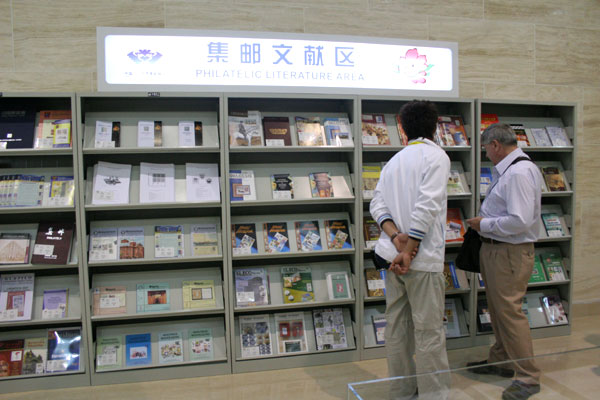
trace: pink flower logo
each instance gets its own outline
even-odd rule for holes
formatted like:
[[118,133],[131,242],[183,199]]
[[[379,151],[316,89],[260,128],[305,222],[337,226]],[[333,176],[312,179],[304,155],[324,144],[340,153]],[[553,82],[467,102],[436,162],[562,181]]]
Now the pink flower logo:
[[427,64],[427,55],[419,55],[418,50],[414,48],[407,51],[404,57],[400,57],[400,62],[398,66],[398,72],[402,73],[414,83],[426,83],[426,76],[428,76],[428,71],[434,66],[431,64]]

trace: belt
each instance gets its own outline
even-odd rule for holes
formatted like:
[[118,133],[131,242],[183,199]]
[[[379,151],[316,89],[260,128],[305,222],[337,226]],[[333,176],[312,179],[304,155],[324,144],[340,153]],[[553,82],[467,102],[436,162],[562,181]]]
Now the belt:
[[486,237],[480,236],[480,238],[483,243],[492,244],[509,244],[511,243],[495,240],[496,239],[491,239]]

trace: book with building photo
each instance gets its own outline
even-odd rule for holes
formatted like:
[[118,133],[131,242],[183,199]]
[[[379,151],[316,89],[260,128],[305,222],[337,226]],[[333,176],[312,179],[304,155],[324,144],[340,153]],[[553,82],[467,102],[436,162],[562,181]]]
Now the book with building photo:
[[118,228],[119,259],[143,259],[145,255],[144,246],[145,237],[144,236],[144,227],[140,226],[141,227],[122,227]]
[[29,263],[30,245],[31,238],[29,233],[16,233],[18,232],[10,233],[4,232],[6,233],[0,233],[0,264],[25,264]]
[[170,310],[170,289],[168,283],[148,283],[144,284],[140,283],[136,285],[136,312],[140,313],[147,312],[165,311]]

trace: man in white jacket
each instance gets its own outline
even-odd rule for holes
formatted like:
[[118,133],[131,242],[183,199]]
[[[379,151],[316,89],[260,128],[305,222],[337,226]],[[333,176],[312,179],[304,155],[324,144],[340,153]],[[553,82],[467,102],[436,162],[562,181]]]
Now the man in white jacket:
[[[444,307],[444,280],[443,276],[447,203],[447,185],[450,169],[450,161],[444,150],[432,141],[437,125],[437,110],[432,102],[415,100],[404,105],[400,111],[401,126],[410,141],[405,148],[393,156],[383,169],[370,206],[370,213],[383,230],[375,248],[375,261],[378,268],[388,268],[386,279],[386,325],[385,336],[390,377],[423,374],[448,369],[443,323]],[[403,379],[392,382],[391,399],[410,399],[418,393],[419,399],[446,399],[449,392],[450,378],[448,373],[422,375],[414,379]]]

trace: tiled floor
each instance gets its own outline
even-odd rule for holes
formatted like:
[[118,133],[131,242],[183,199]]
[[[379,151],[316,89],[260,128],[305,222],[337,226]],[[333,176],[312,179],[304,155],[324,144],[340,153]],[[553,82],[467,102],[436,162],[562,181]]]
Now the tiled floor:
[[[0,400],[36,400],[40,399],[101,400],[123,399],[134,400],[150,399],[155,400],[163,399],[252,400],[256,399],[265,400],[271,399],[312,400],[347,399],[347,383],[387,377],[387,367],[384,359],[341,364],[200,378],[159,381],[139,383],[28,392],[0,395]],[[544,372],[542,392],[531,399],[600,399],[600,353],[597,349],[594,354],[584,355],[580,353],[569,359],[549,357],[540,359],[540,364]],[[534,340],[534,346],[536,355],[600,346],[600,319],[597,315],[572,319],[572,335],[568,336]],[[498,399],[502,391],[510,382],[506,380],[481,379],[470,373],[454,373],[451,399]],[[463,367],[466,362],[485,358],[487,346],[449,351],[451,368]]]

